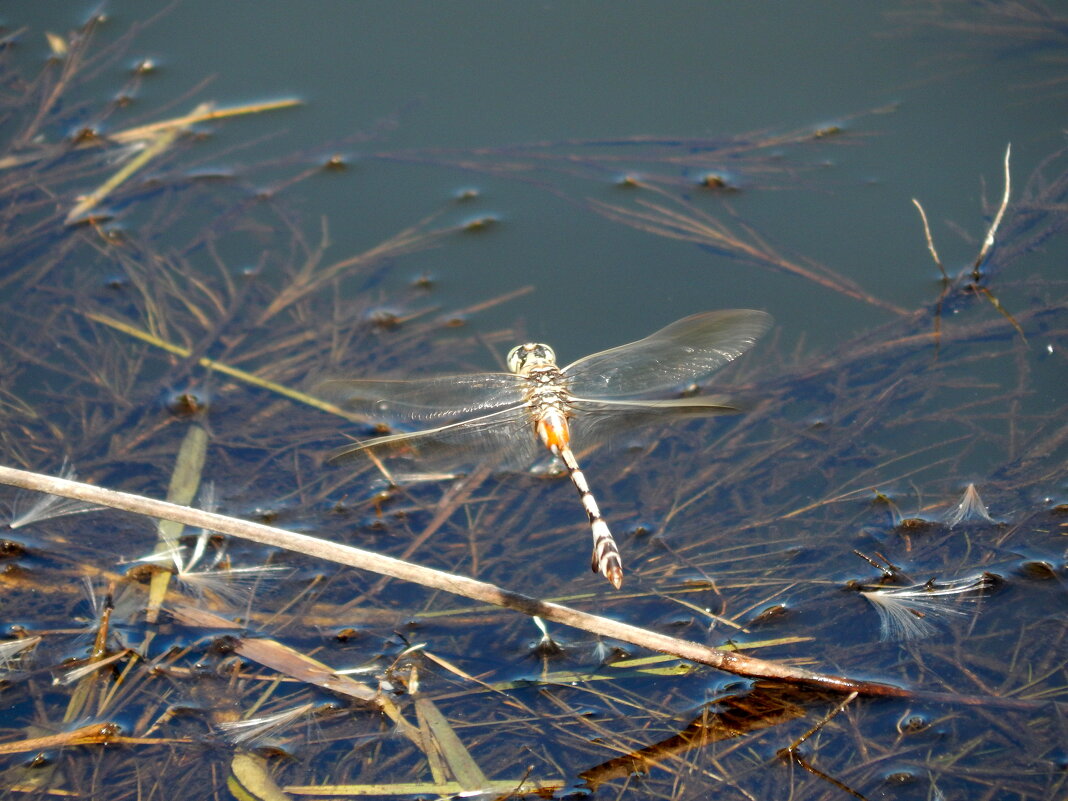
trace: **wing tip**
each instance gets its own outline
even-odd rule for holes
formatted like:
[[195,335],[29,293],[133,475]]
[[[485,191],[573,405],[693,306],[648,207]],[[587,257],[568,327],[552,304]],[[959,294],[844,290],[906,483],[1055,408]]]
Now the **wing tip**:
[[358,454],[367,449],[369,443],[360,442],[356,442],[348,445],[338,447],[328,452],[324,458],[324,463],[332,465],[336,465],[350,462],[356,458]]

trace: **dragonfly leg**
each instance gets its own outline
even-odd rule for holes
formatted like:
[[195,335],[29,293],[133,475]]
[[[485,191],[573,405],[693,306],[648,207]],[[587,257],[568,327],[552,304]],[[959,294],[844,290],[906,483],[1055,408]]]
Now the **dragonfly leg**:
[[622,586],[623,573],[620,552],[606,522],[601,515],[595,499],[590,491],[584,476],[570,448],[565,447],[557,452],[569,472],[572,481],[579,493],[590,523],[593,540],[592,571],[601,573],[617,590]]

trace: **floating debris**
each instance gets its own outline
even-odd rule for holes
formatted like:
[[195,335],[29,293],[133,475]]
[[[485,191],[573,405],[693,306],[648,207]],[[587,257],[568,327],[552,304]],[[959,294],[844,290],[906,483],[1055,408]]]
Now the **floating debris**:
[[320,704],[308,702],[271,714],[256,716],[241,720],[219,722],[215,726],[232,745],[249,746],[261,744],[293,725],[300,722],[313,723],[316,719],[338,711],[340,707],[336,704]]
[[909,517],[901,519],[896,528],[900,531],[910,533],[920,533],[932,530],[938,526],[937,522],[920,517]]
[[548,629],[544,621],[536,615],[531,618],[534,623],[542,633],[540,640],[532,646],[531,651],[541,657],[551,657],[561,655],[564,651],[564,647],[553,638]]
[[462,225],[463,230],[468,231],[479,231],[484,230],[501,222],[498,217],[491,214],[471,218],[465,221]]
[[134,651],[127,648],[123,648],[112,654],[99,658],[94,658],[86,661],[75,668],[53,677],[53,686],[60,686],[71,685],[100,670],[121,660]]
[[15,668],[25,653],[35,647],[41,640],[41,636],[33,636],[6,642],[0,643],[0,675],[10,671]]
[[255,590],[265,582],[283,578],[282,574],[292,572],[291,568],[278,565],[261,565],[252,567],[238,568],[209,569],[198,571],[187,570],[176,573],[175,577],[190,593],[204,599],[209,595],[215,595],[231,608],[238,608],[248,604]]
[[67,42],[62,36],[46,31],[44,34],[54,59],[60,60],[66,57],[69,53],[69,47]]
[[1028,560],[1021,563],[1018,567],[1018,572],[1026,579],[1037,581],[1049,581],[1057,578],[1057,571],[1053,564],[1044,560]]
[[[168,546],[136,561],[151,564],[162,564],[173,571],[174,578],[191,594],[202,600],[213,594],[227,606],[235,608],[246,605],[250,600],[256,587],[265,581],[280,578],[280,574],[290,569],[280,565],[263,565],[241,568],[228,567],[224,544],[216,549],[209,562],[197,570],[208,549],[212,534],[211,530],[201,529],[194,540],[189,557],[185,556],[186,547],[177,540],[170,541]],[[214,482],[206,482],[199,495],[199,507],[209,512],[217,511],[217,501]]]
[[955,605],[959,601],[975,600],[975,596],[958,598],[970,593],[979,594],[994,587],[997,578],[985,572],[979,576],[956,580],[938,585],[933,580],[923,584],[904,587],[873,588],[863,590],[859,593],[873,605],[879,615],[881,641],[924,639],[937,631],[937,624],[955,616],[963,617],[969,614],[969,610]]
[[203,552],[204,537],[198,537],[192,554],[187,562],[183,554],[184,546],[176,545],[144,557],[138,561],[146,563],[163,563],[173,570],[174,578],[192,595],[202,600],[213,596],[229,608],[243,607],[250,601],[255,589],[266,581],[278,579],[290,568],[278,565],[263,565],[240,568],[218,567],[223,558],[221,549],[216,555],[211,564],[199,570],[193,570]]
[[996,521],[991,517],[974,484],[969,483],[958,505],[946,515],[945,520],[950,529],[962,523],[975,522],[995,523]]
[[900,526],[905,519],[905,515],[901,511],[898,504],[889,495],[876,489],[873,505],[882,506],[886,508],[891,518],[892,524],[895,528]]
[[[11,518],[7,524],[9,528],[13,529],[55,518],[99,510],[105,508],[98,505],[78,500],[48,494],[20,492],[11,506]],[[77,474],[73,466],[65,459],[59,473],[61,478],[73,481],[77,479]]]

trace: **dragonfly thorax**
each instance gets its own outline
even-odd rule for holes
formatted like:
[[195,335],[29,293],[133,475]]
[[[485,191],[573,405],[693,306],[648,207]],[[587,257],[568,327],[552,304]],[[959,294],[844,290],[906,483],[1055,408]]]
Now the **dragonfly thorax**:
[[531,370],[541,367],[554,366],[556,362],[555,352],[550,346],[538,343],[527,343],[513,348],[507,356],[507,365],[512,372],[519,375],[528,375]]

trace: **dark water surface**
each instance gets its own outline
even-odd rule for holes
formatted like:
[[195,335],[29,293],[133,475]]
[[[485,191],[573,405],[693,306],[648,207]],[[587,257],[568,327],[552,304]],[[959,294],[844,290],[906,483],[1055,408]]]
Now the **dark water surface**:
[[[201,539],[209,575],[181,575],[151,622],[155,525],[109,512],[48,517],[3,532],[5,632],[0,743],[26,743],[2,758],[4,798],[71,790],[90,797],[273,797],[253,784],[263,768],[291,794],[300,786],[392,784],[376,793],[429,796],[537,781],[557,795],[644,798],[1058,798],[1068,793],[1065,406],[1065,51],[1063,9],[1036,3],[594,3],[184,2],[111,2],[85,42],[92,3],[10,5],[4,9],[0,276],[0,440],[5,464],[57,474],[67,458],[94,484],[176,499],[175,461],[214,485],[219,511],[410,559],[681,637],[831,673],[895,683],[920,693],[911,700],[855,699],[795,750],[786,752],[843,699],[676,664],[632,665],[649,652],[554,625],[546,636],[527,618],[243,542]],[[749,414],[640,432],[582,457],[623,552],[627,578],[620,593],[589,572],[586,520],[567,482],[523,474],[389,487],[375,467],[325,468],[327,451],[375,429],[315,410],[277,387],[306,391],[320,378],[492,370],[515,341],[550,341],[563,362],[643,336],[687,314],[718,308],[764,309],[776,327],[709,386],[745,398]],[[208,100],[220,108],[292,97],[300,106],[198,124],[160,152],[77,225],[64,223],[74,204],[136,157],[117,141],[128,129],[184,115]],[[380,712],[242,648],[271,640],[383,690],[401,717]],[[36,739],[107,724],[138,740],[118,749]],[[1004,156],[1010,141],[1012,193],[993,248],[970,273],[1004,191]],[[913,198],[922,202],[947,278],[934,265]],[[1,492],[15,523],[34,499]],[[171,615],[180,603],[221,616],[213,621]],[[188,569],[198,537],[185,531],[181,558]],[[49,58],[48,31],[73,48]],[[110,657],[106,666],[71,676],[70,667]],[[205,370],[204,358],[245,372]],[[272,573],[226,572],[270,563]],[[17,641],[42,637],[19,656]]]
[[[339,180],[320,182],[294,202],[310,229],[326,214],[337,253],[369,246],[470,186],[482,196],[453,217],[495,215],[503,223],[474,248],[443,249],[397,266],[393,286],[426,269],[439,279],[441,297],[464,306],[476,286],[488,295],[531,283],[535,294],[489,314],[491,322],[506,325],[523,316],[533,336],[550,337],[574,356],[634,338],[685,313],[716,307],[755,306],[774,312],[789,342],[804,336],[831,343],[869,326],[872,312],[815,288],[606,221],[574,206],[587,197],[616,200],[610,180],[646,168],[640,149],[609,144],[637,136],[692,141],[683,151],[709,148],[701,166],[655,165],[663,177],[694,181],[707,172],[722,172],[743,191],[729,197],[733,208],[783,252],[817,260],[891,303],[910,309],[931,299],[934,274],[910,198],[925,203],[947,265],[968,262],[984,229],[983,189],[992,203],[1001,189],[1001,157],[1010,140],[1020,182],[1061,143],[1055,52],[918,23],[926,7],[837,2],[760,6],[705,2],[614,6],[602,3],[405,4],[362,2],[231,4],[182,2],[138,35],[125,63],[151,57],[160,68],[138,91],[128,116],[145,113],[210,79],[207,90],[176,107],[177,113],[206,98],[223,105],[293,95],[308,103],[298,111],[243,121],[217,133],[208,153],[270,135],[240,154],[207,162],[231,170],[271,157],[343,153],[354,167]],[[510,180],[432,165],[438,150],[507,149],[542,143],[561,158],[597,154],[619,160],[593,180],[571,181],[536,167]],[[743,160],[716,158],[716,144],[734,136],[767,136],[839,125],[850,135],[759,154],[774,163],[748,169]],[[109,3],[109,25],[100,38],[112,39],[146,17],[146,3]],[[62,30],[83,18],[85,10],[72,3],[64,16],[51,5],[38,26]],[[384,119],[391,128],[370,142],[344,140],[374,131]],[[375,154],[405,154],[431,164],[382,161]],[[695,201],[718,212],[721,199],[693,191]],[[122,62],[97,82],[113,88],[120,81]],[[573,202],[537,190],[546,186]],[[505,155],[478,161],[507,163]]]

